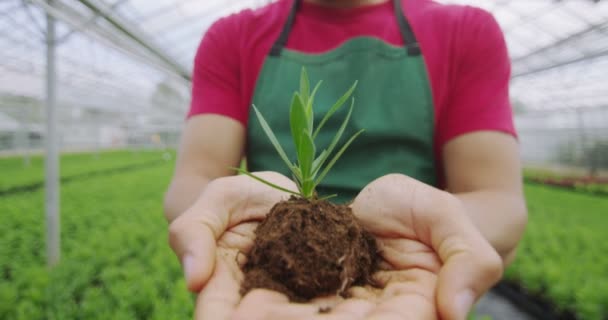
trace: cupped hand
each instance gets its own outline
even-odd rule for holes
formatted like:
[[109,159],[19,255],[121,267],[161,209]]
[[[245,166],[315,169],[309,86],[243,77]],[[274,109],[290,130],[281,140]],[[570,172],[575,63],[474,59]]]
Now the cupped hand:
[[370,315],[370,319],[427,319],[464,320],[477,299],[502,277],[503,266],[501,258],[470,220],[461,202],[455,196],[403,175],[391,174],[372,181],[358,196],[351,207],[366,229],[375,235],[383,252],[383,270],[376,274],[385,290],[380,294],[374,289],[354,289],[355,297],[373,298],[375,293],[379,303],[375,311]]
[[[197,201],[185,212],[172,222],[169,228],[169,243],[181,262],[189,290],[199,293],[195,313],[197,319],[210,319],[217,320],[230,319],[241,299],[239,291],[243,275],[240,268],[240,264],[253,244],[254,232],[257,225],[277,202],[288,199],[289,194],[272,188],[244,175],[216,179],[207,186]],[[295,184],[285,176],[272,172],[256,172],[255,175],[289,190],[297,190]]]

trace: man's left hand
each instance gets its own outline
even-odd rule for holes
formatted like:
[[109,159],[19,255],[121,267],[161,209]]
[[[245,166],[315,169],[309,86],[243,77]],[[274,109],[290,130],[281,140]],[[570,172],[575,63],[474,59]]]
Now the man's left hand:
[[[503,264],[499,255],[474,225],[460,200],[450,194],[403,175],[391,174],[373,181],[358,195],[353,204],[353,210],[366,229],[376,236],[383,251],[385,271],[380,271],[377,275],[386,287],[380,296],[380,300],[370,319],[426,319],[465,320],[476,300],[494,285],[502,276]],[[370,297],[370,290],[354,289],[355,296]]]

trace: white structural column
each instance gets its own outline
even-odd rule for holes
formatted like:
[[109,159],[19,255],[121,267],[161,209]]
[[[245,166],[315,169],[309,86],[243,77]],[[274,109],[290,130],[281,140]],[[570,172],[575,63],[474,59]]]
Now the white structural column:
[[31,109],[31,103],[26,104],[28,105],[23,105],[21,109],[19,120],[19,131],[17,134],[18,139],[17,140],[16,148],[21,154],[23,158],[23,166],[27,168],[30,164],[29,145],[29,122],[28,115]]
[[[47,262],[49,266],[54,266],[60,261],[60,194],[59,171],[59,154],[57,124],[56,99],[56,86],[57,82],[56,67],[56,54],[55,49],[56,45],[55,20],[51,15],[47,14],[46,53],[46,62],[47,66],[46,79],[46,135],[45,144],[46,148],[45,167],[45,201]],[[49,0],[49,4],[52,4],[53,0]]]

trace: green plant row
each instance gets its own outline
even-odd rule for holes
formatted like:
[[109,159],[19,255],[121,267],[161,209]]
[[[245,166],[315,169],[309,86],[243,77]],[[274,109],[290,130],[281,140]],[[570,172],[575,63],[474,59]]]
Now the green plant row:
[[57,267],[49,271],[45,266],[43,192],[39,191],[5,196],[0,203],[0,319],[93,319],[187,319],[192,317],[193,298],[186,289],[178,262],[167,245],[167,225],[162,213],[162,195],[173,171],[171,165],[162,165],[126,174],[103,176],[67,184],[62,188],[61,199],[62,261]]
[[583,194],[537,185],[527,185],[526,190],[529,212],[529,221],[526,233],[520,247],[517,258],[511,267],[506,270],[506,278],[517,282],[529,292],[540,295],[554,302],[562,311],[569,310],[574,311],[580,319],[608,319],[608,223],[608,198]]
[[[84,153],[65,154],[61,156],[61,160],[60,173],[63,178],[87,173],[154,161],[163,159],[165,152],[156,150],[146,151],[121,150],[119,151],[105,151],[98,154]],[[31,157],[29,165],[24,165],[23,157],[18,157],[0,158],[0,192],[22,186],[40,183],[44,180],[45,165],[43,156],[38,155]],[[173,150],[168,154],[173,156]]]
[[567,188],[570,189],[581,192],[598,195],[608,195],[608,179],[595,177],[583,176],[571,173],[561,174],[549,170],[537,169],[528,169],[530,168],[524,170],[524,177],[526,181],[533,183],[538,183]]
[[608,195],[608,184],[590,183],[591,184],[576,183],[574,187],[575,190],[588,193],[595,194]]
[[[169,181],[172,170],[170,165],[161,165],[129,173],[96,177],[63,185],[61,198],[62,212],[61,224],[63,252],[61,264],[51,271],[46,269],[44,259],[44,195],[42,190],[5,196],[0,203],[0,319],[191,319],[193,298],[186,290],[178,263],[167,245],[166,224],[162,215],[162,195]],[[605,230],[608,225],[608,199],[536,185],[527,185],[526,192],[529,209],[529,225],[516,260],[506,273],[506,278],[518,282],[528,290],[551,299],[562,308],[575,311],[581,319],[603,319],[608,317],[608,234]]]

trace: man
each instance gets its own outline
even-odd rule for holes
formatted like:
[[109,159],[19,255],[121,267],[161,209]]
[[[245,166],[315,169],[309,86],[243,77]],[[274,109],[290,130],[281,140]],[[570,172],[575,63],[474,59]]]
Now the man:
[[[443,5],[426,0],[279,0],[255,11],[247,10],[217,21],[206,33],[195,59],[192,104],[179,153],[175,175],[165,198],[165,211],[170,224],[170,243],[182,263],[189,289],[199,293],[196,312],[198,319],[437,319],[464,319],[476,300],[501,278],[503,267],[511,262],[528,218],[522,191],[519,159],[508,94],[510,65],[502,33],[491,15],[477,8]],[[353,199],[352,209],[367,229],[379,239],[383,253],[383,270],[376,275],[384,289],[354,288],[349,299],[325,297],[307,304],[293,304],[276,292],[260,289],[242,297],[237,293],[242,276],[237,262],[251,245],[254,226],[284,194],[230,170],[246,155],[250,170],[286,188],[295,188],[249,108],[253,103],[260,109],[281,141],[289,141],[288,106],[297,85],[301,68],[305,66],[313,83],[323,79],[315,104],[320,115],[357,79],[355,110],[346,136],[362,128],[367,131],[347,150],[319,190],[322,194],[339,193],[342,202]],[[319,135],[320,145],[326,143],[340,123],[327,123],[328,136]],[[330,313],[318,314],[319,306],[332,306]]]

